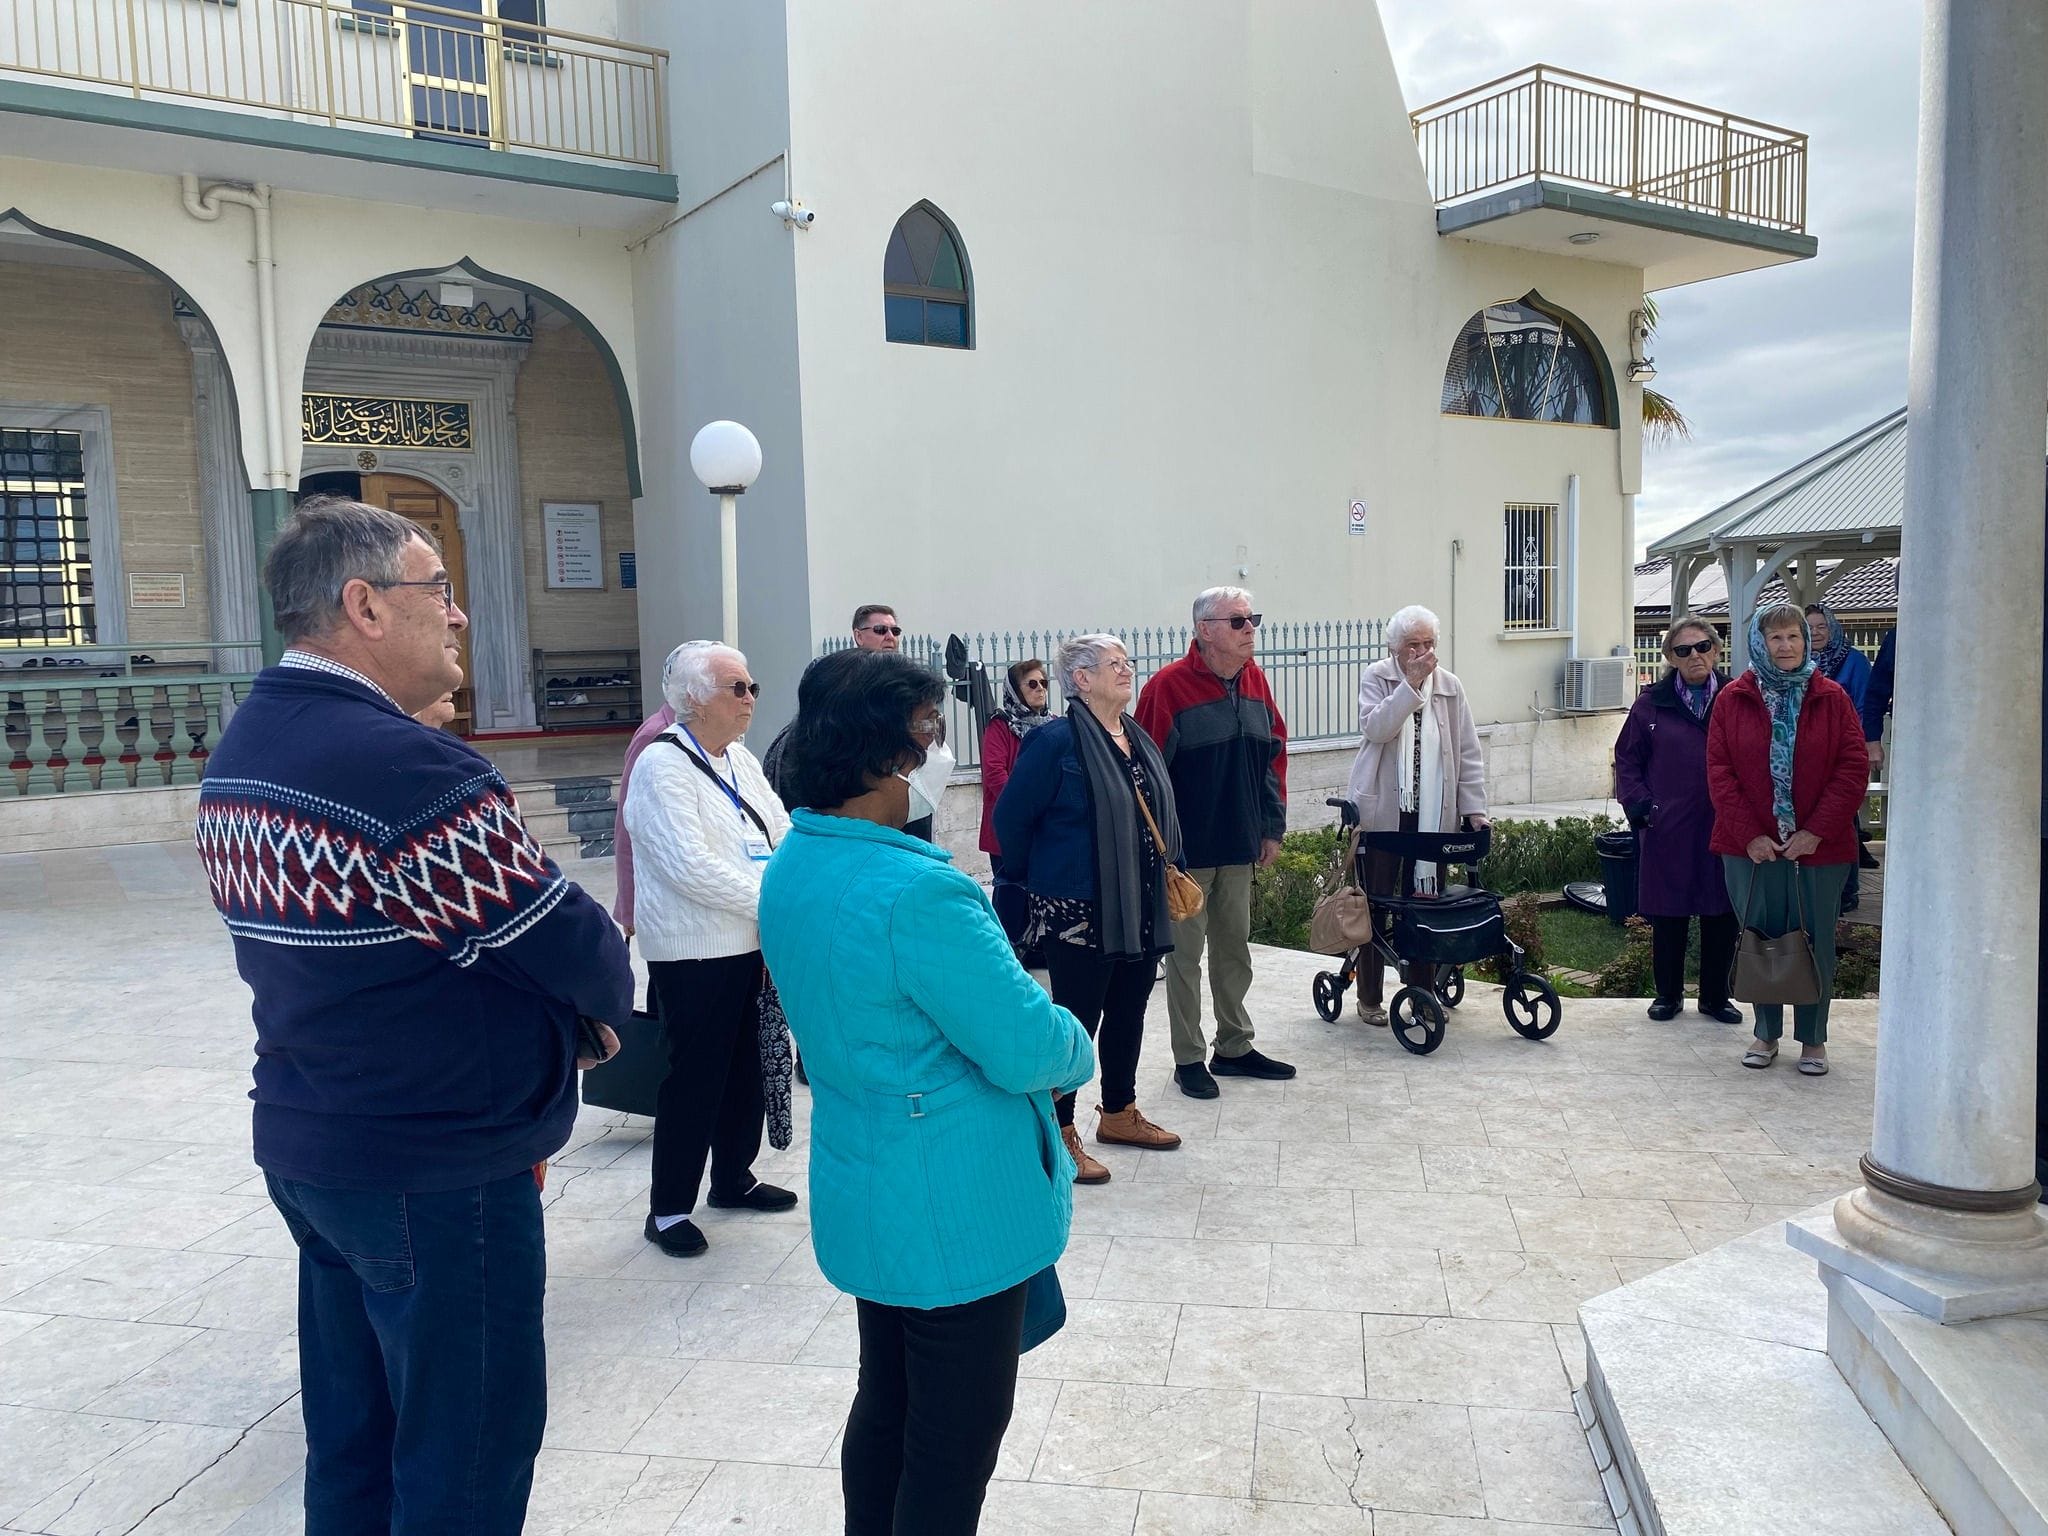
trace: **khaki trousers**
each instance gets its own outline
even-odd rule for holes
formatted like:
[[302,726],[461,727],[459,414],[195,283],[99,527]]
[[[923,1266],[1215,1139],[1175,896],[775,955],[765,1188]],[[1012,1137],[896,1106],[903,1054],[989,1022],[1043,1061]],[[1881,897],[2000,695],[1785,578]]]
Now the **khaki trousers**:
[[1215,1054],[1227,1058],[1239,1057],[1251,1048],[1255,1029],[1244,1005],[1254,975],[1249,950],[1250,906],[1253,865],[1188,870],[1205,894],[1205,908],[1192,918],[1172,924],[1174,948],[1167,958],[1167,989],[1172,1048],[1176,1066],[1203,1062],[1208,1053],[1203,1025],[1200,983],[1204,951],[1207,947],[1210,990],[1216,1016]]

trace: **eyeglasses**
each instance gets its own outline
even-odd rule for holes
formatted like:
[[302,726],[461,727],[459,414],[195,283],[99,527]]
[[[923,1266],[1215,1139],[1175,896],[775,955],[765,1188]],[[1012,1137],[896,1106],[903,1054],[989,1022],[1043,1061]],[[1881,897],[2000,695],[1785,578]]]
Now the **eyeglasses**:
[[1703,655],[1715,650],[1719,642],[1713,639],[1708,639],[1689,644],[1674,644],[1671,648],[1673,656],[1681,658],[1698,654]]
[[1025,681],[1021,686],[1028,691],[1043,691],[1049,686],[1044,678],[1033,678]]
[[436,589],[440,592],[445,610],[452,612],[455,606],[453,579],[445,579],[436,580],[410,581],[382,581],[369,583],[373,588],[384,589],[403,587],[418,587]]
[[909,733],[915,738],[922,741],[931,741],[936,739],[942,727],[942,721],[935,716],[912,721],[909,726]]
[[1085,669],[1105,668],[1119,675],[1127,676],[1134,675],[1135,665],[1127,659],[1119,658],[1110,658],[1101,662],[1084,664]]
[[761,691],[760,685],[756,682],[744,682],[736,680],[729,685],[732,695],[737,699],[758,698]]
[[903,635],[902,627],[890,625],[875,624],[864,627],[866,631],[875,635],[895,638]]
[[1263,614],[1256,612],[1246,615],[1215,616],[1202,622],[1226,622],[1233,630],[1241,631],[1247,627],[1258,629],[1263,623]]

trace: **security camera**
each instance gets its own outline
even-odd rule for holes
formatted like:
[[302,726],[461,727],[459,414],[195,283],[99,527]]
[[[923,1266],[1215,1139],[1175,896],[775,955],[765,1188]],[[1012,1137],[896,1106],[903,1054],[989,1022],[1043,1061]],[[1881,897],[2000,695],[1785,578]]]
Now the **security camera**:
[[797,228],[807,228],[815,222],[816,215],[815,211],[804,206],[800,201],[778,200],[771,205],[771,212],[786,223]]

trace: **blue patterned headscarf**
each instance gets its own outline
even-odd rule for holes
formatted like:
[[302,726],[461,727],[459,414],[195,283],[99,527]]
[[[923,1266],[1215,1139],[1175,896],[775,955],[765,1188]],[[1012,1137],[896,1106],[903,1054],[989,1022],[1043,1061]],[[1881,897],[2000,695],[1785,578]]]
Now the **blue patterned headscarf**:
[[[1838,682],[1850,648],[1845,631],[1832,609],[1823,604],[1818,604],[1808,611],[1808,645],[1809,653],[1821,674]],[[1829,625],[1830,637],[1826,645],[1816,649],[1812,643],[1811,618],[1816,609]]]
[[1753,616],[1748,637],[1750,667],[1756,676],[1772,718],[1769,754],[1774,812],[1780,839],[1788,838],[1797,828],[1792,789],[1794,759],[1798,721],[1807,688],[1816,668],[1810,644],[1799,667],[1790,671],[1781,670],[1773,661],[1763,634],[1760,615]]

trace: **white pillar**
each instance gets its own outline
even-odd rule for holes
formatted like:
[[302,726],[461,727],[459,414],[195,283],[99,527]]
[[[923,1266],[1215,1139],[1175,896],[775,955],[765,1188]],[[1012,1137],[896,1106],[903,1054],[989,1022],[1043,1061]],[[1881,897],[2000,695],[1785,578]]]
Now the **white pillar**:
[[1835,1268],[1913,1308],[1948,1322],[2048,1306],[2048,1223],[2035,1204],[2034,1159],[2041,715],[2034,676],[2011,688],[1977,688],[1957,671],[1954,639],[1959,622],[1978,635],[2035,634],[2043,579],[2043,403],[2048,396],[2048,9],[2035,0],[1930,0],[1924,45],[1901,595],[1876,1106],[1864,1185],[1836,1204],[1833,1242],[1810,1229],[1793,1240]]

